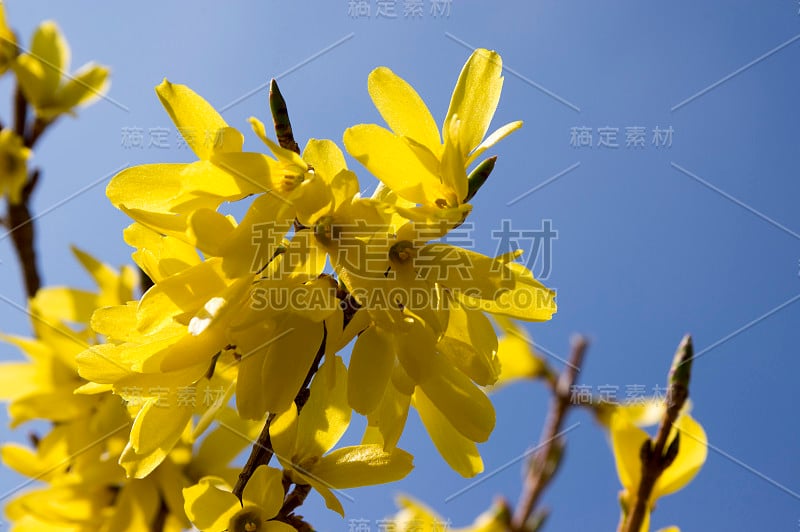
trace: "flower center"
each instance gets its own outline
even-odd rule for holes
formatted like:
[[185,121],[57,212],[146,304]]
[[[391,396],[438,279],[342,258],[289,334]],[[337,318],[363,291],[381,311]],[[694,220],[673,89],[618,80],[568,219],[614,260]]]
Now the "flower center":
[[253,506],[248,506],[239,511],[231,517],[228,528],[229,532],[257,532],[263,529],[262,523],[266,520],[261,509]]

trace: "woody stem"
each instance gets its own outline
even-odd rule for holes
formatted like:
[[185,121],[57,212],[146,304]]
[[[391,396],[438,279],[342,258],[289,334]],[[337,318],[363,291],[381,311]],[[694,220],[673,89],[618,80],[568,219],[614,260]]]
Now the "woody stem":
[[584,337],[578,337],[573,340],[569,362],[556,381],[553,391],[553,397],[549,413],[543,429],[538,448],[530,462],[518,504],[511,523],[511,531],[518,532],[526,531],[526,523],[531,516],[544,490],[552,479],[560,462],[564,444],[559,434],[571,402],[571,391],[581,367],[588,343]]

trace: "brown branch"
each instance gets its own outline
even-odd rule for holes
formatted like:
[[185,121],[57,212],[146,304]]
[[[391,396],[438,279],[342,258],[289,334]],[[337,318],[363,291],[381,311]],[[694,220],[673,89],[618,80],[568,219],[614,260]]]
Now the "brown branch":
[[29,208],[29,199],[39,179],[39,170],[35,169],[31,175],[22,192],[22,197],[20,202],[16,204],[8,203],[6,222],[8,233],[11,237],[19,262],[22,267],[26,293],[29,298],[33,298],[41,285],[41,277],[38,269],[36,252],[34,244],[35,238],[35,228]]
[[287,496],[282,507],[278,513],[277,520],[284,520],[293,514],[294,510],[301,506],[310,492],[312,486],[304,484],[297,484],[294,488]]
[[14,98],[13,123],[14,132],[22,139],[25,139],[25,133],[27,117],[28,105],[20,86],[18,84],[15,89]]
[[689,395],[688,387],[691,374],[691,364],[693,356],[692,337],[686,334],[676,352],[670,373],[667,397],[667,407],[657,433],[655,440],[647,440],[642,447],[640,455],[642,463],[642,473],[633,508],[620,529],[623,532],[639,532],[649,509],[650,500],[654,486],[663,472],[674,460],[678,453],[680,442],[679,433],[668,447],[667,443],[672,427]]
[[[40,173],[39,169],[33,169],[22,191],[20,203],[14,204],[8,202],[7,214],[5,222],[13,243],[23,274],[26,294],[30,298],[34,297],[41,286],[41,276],[39,271],[35,246],[35,232],[34,219],[31,215],[30,208],[30,199],[39,181]],[[15,133],[22,139],[26,147],[31,148],[44,132],[51,122],[37,117],[30,128],[27,124],[28,104],[19,85],[17,85],[14,95],[13,124]]]
[[271,422],[274,420],[276,414],[270,413],[267,418],[263,429],[253,447],[246,463],[239,475],[232,492],[241,501],[245,486],[256,470],[261,465],[265,465],[269,463],[273,455],[271,440],[269,431]]
[[32,125],[27,131],[23,138],[25,146],[29,148],[32,148],[53,121],[44,119],[36,116]]
[[562,457],[564,446],[563,440],[559,437],[566,413],[571,404],[571,391],[581,367],[588,343],[584,337],[576,337],[572,343],[572,350],[568,364],[561,373],[553,390],[553,398],[548,416],[544,426],[537,451],[531,460],[517,507],[511,523],[511,530],[515,532],[526,530],[526,525],[546,487],[553,478]]

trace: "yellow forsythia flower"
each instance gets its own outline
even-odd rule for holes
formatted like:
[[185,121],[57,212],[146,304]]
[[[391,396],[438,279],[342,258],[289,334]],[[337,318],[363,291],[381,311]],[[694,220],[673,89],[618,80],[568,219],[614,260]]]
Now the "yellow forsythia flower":
[[185,511],[192,523],[203,532],[219,532],[225,530],[229,532],[294,532],[295,528],[287,524],[273,520],[283,504],[283,496],[282,475],[280,470],[262,465],[256,469],[245,487],[241,501],[231,492],[231,488],[223,479],[211,476],[202,478],[198,484],[183,489]]
[[37,116],[45,120],[51,120],[64,113],[72,113],[76,107],[86,104],[99,97],[107,90],[109,71],[106,67],[92,63],[86,64],[73,74],[69,74],[70,60],[70,49],[59,28],[53,21],[44,21],[34,32],[29,52],[20,54],[13,66],[20,86],[27,101],[33,106]]
[[359,125],[346,130],[344,140],[348,152],[362,163],[377,177],[401,197],[418,204],[442,207],[456,207],[464,202],[468,191],[467,168],[487,149],[522,125],[520,121],[507,124],[483,140],[498,104],[503,83],[501,56],[493,51],[478,48],[464,66],[452,95],[450,106],[440,132],[427,106],[412,87],[386,67],[379,67],[370,74],[368,86],[373,102],[392,131],[387,130],[377,125]]
[[[610,415],[608,426],[619,479],[623,487],[620,498],[623,509],[623,515],[632,508],[641,478],[642,466],[640,458],[640,451],[645,441],[650,440],[650,435],[639,426],[655,425],[662,418],[665,408],[665,400],[653,400],[642,403],[618,406]],[[689,415],[687,406],[675,422],[667,442],[667,446],[680,434],[678,454],[657,480],[647,507],[652,510],[658,499],[684,488],[700,470],[707,457],[707,437],[701,425]],[[649,531],[649,511],[642,527],[642,532]]]
[[413,468],[411,455],[397,448],[386,452],[381,445],[364,444],[337,449],[329,452],[344,434],[350,422],[351,410],[347,402],[347,371],[339,356],[327,359],[320,369],[311,387],[310,399],[299,415],[294,405],[275,419],[270,428],[271,439],[274,451],[289,478],[296,484],[309,484],[322,495],[328,507],[344,516],[344,510],[332,490],[372,485],[396,481],[405,477]]

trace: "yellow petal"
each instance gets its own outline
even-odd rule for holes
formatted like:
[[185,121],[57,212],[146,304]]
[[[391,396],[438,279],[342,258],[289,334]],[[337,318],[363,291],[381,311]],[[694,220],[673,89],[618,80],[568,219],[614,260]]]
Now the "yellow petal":
[[441,141],[438,128],[429,110],[421,98],[409,84],[386,67],[379,67],[370,74],[368,80],[368,89],[374,104],[388,125],[396,134],[409,137],[429,148],[434,154],[438,154],[441,147]]
[[147,455],[138,454],[129,443],[124,449],[119,458],[119,465],[124,468],[128,478],[136,478],[138,479],[145,478],[149,475],[160,465],[161,465],[168,455],[168,451],[159,447]]
[[0,365],[0,400],[5,401],[12,401],[33,391],[37,388],[36,375],[36,368],[33,364],[26,362],[10,363],[12,362],[5,362]]
[[256,193],[267,192],[275,189],[276,180],[282,179],[282,172],[277,162],[264,154],[247,152],[231,151],[216,154],[212,157],[212,162],[243,184],[242,186]]
[[272,468],[265,465],[260,465],[253,473],[245,487],[243,494],[243,500],[248,502],[260,508],[266,516],[271,517],[275,516],[280,509],[283,503],[284,493],[282,483],[282,472],[278,469]]
[[419,252],[415,260],[419,276],[426,279],[430,282],[439,282],[451,289],[455,294],[463,299],[471,300],[477,298],[493,301],[515,286],[510,274],[499,264],[497,260],[482,254],[451,245],[435,243],[424,246]]
[[71,109],[97,97],[104,93],[107,89],[110,71],[107,67],[93,63],[90,63],[85,65],[73,74],[64,86],[59,93],[59,104],[67,109]]
[[272,444],[275,454],[279,459],[285,468],[291,468],[294,464],[290,463],[295,454],[295,450],[297,446],[298,424],[298,415],[296,405],[293,403],[288,409],[275,417],[270,425],[270,435]]
[[470,166],[488,149],[494,146],[498,142],[515,131],[521,128],[524,123],[521,121],[515,121],[502,126],[495,131],[480,144],[469,156],[465,164],[465,168]]
[[12,428],[30,420],[39,419],[47,419],[56,423],[71,421],[83,417],[88,410],[93,406],[94,402],[91,397],[74,395],[74,382],[67,386],[51,391],[36,393],[17,399],[7,408]]
[[325,139],[310,139],[303,150],[303,158],[308,164],[312,165],[316,174],[322,177],[325,182],[330,183],[338,173],[347,169],[346,161],[343,154],[333,141]]
[[486,441],[494,428],[495,414],[490,400],[469,378],[453,367],[440,355],[435,350],[433,335],[428,329],[420,325],[415,325],[405,334],[398,338],[397,355],[409,375],[460,433],[475,442]]
[[484,468],[481,457],[474,442],[460,434],[430,400],[420,388],[414,394],[414,404],[430,437],[440,454],[453,469],[465,478],[470,478],[482,472]]
[[264,355],[268,346],[268,341],[275,332],[271,329],[258,328],[254,327],[248,334],[239,336],[237,342],[237,348],[242,350],[238,371],[236,394],[236,405],[240,416],[245,419],[252,420],[262,419],[267,410],[266,396],[261,391],[263,386],[261,370],[264,364]]
[[39,447],[35,451],[15,443],[4,444],[0,450],[2,461],[6,466],[22,475],[48,482],[52,479],[64,474],[71,466],[69,458],[70,454],[69,447],[63,432],[53,431],[45,436],[39,443]]
[[68,45],[55,22],[51,21],[45,21],[39,25],[34,34],[31,43],[31,55],[42,63],[44,75],[42,81],[44,95],[52,95],[57,90],[63,73],[68,70],[70,61],[70,53]]
[[46,100],[48,94],[46,93],[47,87],[45,80],[46,73],[44,64],[30,54],[20,54],[12,64],[12,67],[20,87],[27,101],[35,105]]
[[213,143],[207,141],[208,135],[216,135],[219,130],[228,126],[224,120],[209,103],[185,85],[173,84],[164,79],[162,83],[156,87],[156,93],[176,126],[183,136],[187,143],[201,160],[209,160],[214,151]]
[[296,451],[297,459],[302,460],[308,457],[319,457],[335,446],[344,434],[350,423],[351,411],[347,399],[347,370],[341,357],[335,356],[326,360],[317,372],[310,390],[310,396],[298,419],[298,443]]
[[505,385],[520,379],[535,379],[544,374],[547,370],[545,363],[535,354],[533,341],[525,329],[518,326],[510,320],[502,317],[496,320],[506,333],[499,339],[497,355],[500,365],[500,374],[495,387]]
[[483,313],[465,308],[454,301],[449,306],[450,312],[446,331],[443,338],[438,342],[437,347],[453,365],[469,377],[477,384],[483,386],[494,384],[500,372],[500,365],[497,357],[498,341],[493,326]]
[[463,68],[453,93],[447,115],[442,130],[447,132],[452,121],[457,119],[461,121],[457,143],[461,147],[464,158],[477,146],[485,136],[499,101],[503,83],[502,72],[502,59],[496,52],[483,49],[476,49]]
[[459,119],[455,119],[448,124],[449,130],[445,133],[446,139],[441,159],[440,174],[444,185],[454,191],[456,197],[458,201],[457,204],[461,204],[466,198],[468,191],[468,180],[466,170],[467,167],[465,154],[469,151],[469,148],[464,148],[458,143],[464,141],[458,137],[460,130],[465,127]]
[[397,447],[391,452],[384,451],[380,445],[359,445],[337,449],[324,457],[314,465],[312,472],[318,479],[337,489],[342,489],[393,482],[403,479],[413,468],[413,456]]
[[184,508],[187,515],[194,525],[203,531],[221,531],[226,529],[230,519],[241,507],[237,498],[230,492],[228,487],[221,478],[214,477],[203,477],[198,484],[182,489],[185,502]]
[[307,484],[311,485],[313,489],[319,493],[323,498],[328,509],[336,512],[343,517],[345,516],[344,509],[341,503],[330,488],[327,483],[319,481],[316,476],[306,476],[300,475],[300,478]]
[[256,198],[249,207],[245,216],[230,237],[225,253],[223,264],[223,269],[230,279],[240,276],[247,272],[253,274],[261,271],[272,260],[279,245],[283,244],[283,238],[292,226],[295,216],[294,208],[282,198],[273,194],[265,194]]
[[125,303],[133,298],[134,281],[123,277],[124,273],[118,272],[113,268],[103,263],[87,253],[72,245],[71,250],[84,268],[91,275],[101,292],[99,305],[103,306],[122,303]]
[[377,125],[362,124],[346,129],[344,136],[344,142],[348,152],[387,186],[396,192],[401,197],[415,203],[434,205],[439,200],[444,200],[449,204],[446,191],[442,188],[438,177],[430,172],[428,168],[420,161],[411,147],[401,138],[396,136],[389,131]]
[[366,415],[373,411],[380,403],[390,379],[395,362],[394,345],[386,331],[382,330],[378,326],[374,326],[361,333],[352,350],[348,375],[348,400],[353,409],[362,414]]
[[461,302],[466,306],[486,312],[528,321],[549,321],[557,311],[556,296],[555,291],[549,289],[533,278],[532,274],[523,265],[516,263],[506,264],[504,269],[493,268],[492,274],[505,280],[512,279],[514,284],[512,290],[501,290],[495,293],[495,298],[484,298],[482,294],[476,293],[477,297],[473,296],[468,287],[459,292]]
[[[377,429],[380,439],[368,439],[365,432],[365,440],[361,443],[380,443],[387,450],[391,450],[397,445],[406,423],[410,404],[411,396],[399,391],[391,381],[387,386],[380,405],[369,417],[369,424]],[[396,366],[395,371],[403,371],[400,367]]]
[[156,284],[164,279],[180,272],[200,262],[199,256],[194,246],[188,244],[177,238],[165,236],[139,223],[134,223],[124,230],[124,241],[138,250],[132,254],[134,260]]
[[94,310],[98,306],[97,295],[91,292],[63,287],[45,287],[38,292],[31,304],[45,312],[47,316],[75,323],[87,323]]
[[234,225],[230,219],[217,211],[210,209],[199,209],[191,214],[188,219],[189,229],[193,235],[196,242],[196,247],[206,254],[214,256],[222,256],[229,243],[235,229]]
[[148,454],[154,450],[160,448],[169,451],[178,440],[185,429],[191,417],[193,408],[188,406],[180,406],[174,402],[170,404],[162,398],[148,398],[135,419],[131,429],[130,440],[132,446],[136,453],[142,455]]
[[191,164],[175,163],[153,164],[141,165],[129,168],[114,176],[106,189],[107,196],[114,206],[160,213],[185,213],[201,208],[215,209],[224,201],[236,201],[247,195],[264,191],[260,185],[234,175],[207,161],[199,161]]
[[[262,373],[262,388],[268,412],[281,412],[290,406],[299,390],[323,341],[323,327],[321,323],[315,323],[300,317],[289,314],[278,329],[282,335],[274,338],[267,348]],[[264,385],[270,383],[269,387]]]
[[637,427],[623,417],[615,416],[611,419],[610,436],[618,474],[620,482],[625,489],[634,494],[638,488],[641,477],[641,468],[640,451],[645,441],[649,440],[649,435],[643,430]]
[[308,170],[308,166],[299,154],[291,150],[282,147],[277,143],[268,137],[263,123],[255,117],[250,117],[249,121],[256,135],[268,146],[270,150],[279,160],[295,167],[300,171],[304,172]]
[[[449,529],[449,521],[445,520],[432,509],[419,501],[404,495],[398,496],[396,502],[400,510],[396,515],[391,518],[392,525],[396,528],[397,532],[414,532],[417,530],[423,530],[426,532],[431,532]],[[468,532],[463,529],[458,532]]]
[[701,425],[689,415],[685,414],[679,417],[674,426],[680,434],[679,451],[675,460],[662,474],[657,481],[654,490],[654,497],[657,498],[672,493],[681,489],[689,483],[699,471],[707,457],[707,437]]

